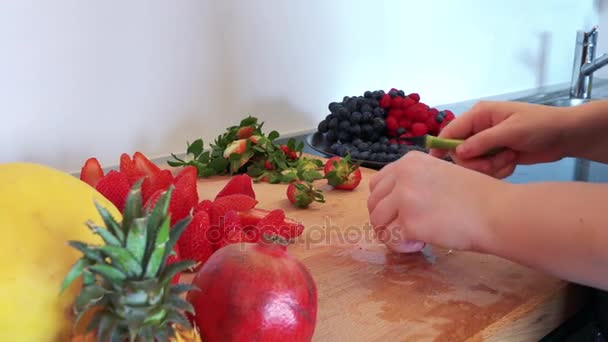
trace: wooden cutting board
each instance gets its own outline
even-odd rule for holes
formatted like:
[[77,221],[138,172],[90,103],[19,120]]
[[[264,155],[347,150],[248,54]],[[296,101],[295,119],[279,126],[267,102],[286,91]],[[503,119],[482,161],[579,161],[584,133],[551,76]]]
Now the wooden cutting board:
[[[302,236],[289,248],[289,252],[299,258],[310,270],[317,284],[319,293],[318,319],[313,341],[447,341],[473,340],[536,341],[559,325],[582,305],[583,290],[578,287],[497,257],[467,252],[453,252],[427,245],[423,253],[393,254],[374,238],[369,222],[366,203],[368,195],[368,180],[375,170],[363,169],[362,184],[354,191],[333,190],[323,183],[319,185],[326,195],[326,204],[315,203],[308,209],[292,208],[285,195],[286,185],[262,183],[253,185],[261,208],[285,210],[288,216],[302,222],[306,227]],[[200,199],[212,199],[227,182],[226,176],[199,180]],[[192,275],[186,275],[185,280],[191,279]]]

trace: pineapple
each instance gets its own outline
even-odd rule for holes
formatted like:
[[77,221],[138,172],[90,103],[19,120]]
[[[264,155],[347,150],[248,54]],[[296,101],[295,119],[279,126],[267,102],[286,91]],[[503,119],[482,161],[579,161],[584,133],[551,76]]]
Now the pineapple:
[[[186,228],[190,218],[183,219],[170,228],[170,216],[167,212],[173,187],[164,192],[152,209],[142,207],[141,180],[131,188],[125,206],[122,223],[118,223],[105,208],[95,203],[106,227],[98,226],[89,221],[87,226],[104,241],[101,245],[94,245],[72,240],[68,243],[83,254],[67,273],[61,287],[62,292],[78,277],[82,277],[82,288],[73,305],[77,335],[79,340],[116,341],[201,341],[198,333],[185,316],[186,312],[193,313],[193,306],[183,299],[183,294],[194,288],[188,284],[172,284],[171,280],[177,273],[195,265],[193,261],[183,260],[166,266],[166,261],[179,237]],[[82,329],[82,321],[86,321],[86,326]]]

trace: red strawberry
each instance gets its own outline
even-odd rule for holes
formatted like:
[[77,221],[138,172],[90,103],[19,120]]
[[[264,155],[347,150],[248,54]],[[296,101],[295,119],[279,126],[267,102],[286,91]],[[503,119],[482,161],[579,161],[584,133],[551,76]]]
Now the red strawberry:
[[144,203],[156,192],[159,190],[166,190],[172,183],[174,179],[172,174],[170,170],[161,170],[161,171],[145,178],[142,184],[142,199]]
[[412,124],[412,126],[411,131],[413,136],[420,136],[428,133],[428,127],[423,123],[417,123],[419,122]]
[[412,93],[407,96],[413,100],[418,103],[420,101],[420,97],[418,93]]
[[279,209],[276,209],[271,211],[259,221],[256,225],[256,229],[261,235],[268,234],[270,235],[279,233],[280,228],[283,224],[285,220],[285,214],[283,210]]
[[[180,257],[179,247],[177,243],[173,249],[174,255],[173,253],[169,255],[166,261],[166,265],[168,265],[172,264],[181,260]],[[172,279],[171,283],[174,284],[178,284],[179,282],[181,273],[177,273]]]
[[120,172],[124,173],[127,177],[131,186],[140,179],[144,177],[144,173],[139,170],[135,165],[135,164],[129,155],[123,152],[120,157]]
[[[243,230],[246,233],[248,237],[254,237],[253,241],[258,241],[261,236],[261,232],[259,231],[259,227],[266,227],[267,233],[280,233],[284,238],[289,239],[294,238],[302,234],[304,227],[302,224],[285,217],[284,213],[281,215],[278,211],[282,212],[280,209],[276,209],[277,212],[270,216],[268,215],[272,212],[264,209],[255,208],[243,212],[239,212],[240,219]],[[276,217],[283,217],[283,221],[279,223]],[[262,221],[265,217],[266,221]],[[275,229],[271,227],[276,226]]]
[[240,211],[245,211],[253,208],[257,205],[258,201],[251,197],[246,195],[240,194],[234,194],[232,195],[224,196],[217,199],[212,203],[219,211],[219,215],[223,215],[229,211],[232,210],[239,212]]
[[398,127],[398,120],[396,117],[390,116],[392,117],[387,117],[387,119],[385,121],[387,130],[392,131],[396,131]]
[[85,162],[81,170],[80,176],[80,180],[81,180],[95,188],[98,183],[103,176],[104,178],[104,173],[99,162],[96,158],[88,158]]
[[178,244],[180,252],[180,257],[185,260],[192,260],[199,263],[195,269],[199,269],[213,253],[212,239],[218,239],[210,234],[210,222],[209,215],[204,211],[199,211],[192,219],[178,240]]
[[213,204],[213,202],[209,200],[206,199],[198,203],[193,209],[192,215],[194,215],[198,212],[200,211],[204,211],[208,213],[209,215],[211,212],[211,208]]
[[265,160],[264,163],[264,168],[267,170],[274,170],[274,166],[269,160]]
[[289,159],[294,160],[298,159],[298,156],[296,151],[291,151],[287,145],[281,145],[280,148],[285,154],[288,158]]
[[220,192],[216,195],[215,199],[225,196],[236,194],[242,194],[247,195],[255,199],[256,198],[255,193],[253,189],[253,183],[251,178],[246,174],[242,174],[233,176]]
[[245,126],[247,127],[242,127],[237,131],[237,135],[236,133],[238,139],[246,139],[252,136],[254,131],[254,127],[252,126]]
[[100,193],[116,206],[116,207],[122,214],[126,200],[126,199],[130,190],[130,185],[127,177],[125,174],[115,170],[111,170],[107,175],[100,179],[96,186],[96,190]]
[[355,189],[361,183],[361,169],[356,165],[351,163],[348,156],[344,158],[338,157],[330,158],[326,163],[324,169],[325,177],[328,181],[328,184],[332,186],[336,189],[349,190]]
[[159,172],[160,172],[160,168],[146,157],[145,155],[138,151],[133,154],[133,162],[138,170],[142,173],[147,176],[151,176]]
[[192,209],[198,202],[197,178],[198,176],[197,169],[193,166],[185,166],[175,178],[173,182],[175,188],[172,194],[169,207],[169,210],[171,214],[171,224],[173,224],[189,215]]
[[296,207],[300,208],[304,208],[308,207],[311,203],[315,201],[321,203],[326,203],[323,194],[318,190],[314,188],[313,184],[309,182],[300,181],[296,181],[289,184],[286,190],[286,195],[289,201]]
[[392,100],[389,94],[385,94],[381,99],[379,102],[380,107],[386,109],[388,109],[390,106],[391,108],[391,100]]

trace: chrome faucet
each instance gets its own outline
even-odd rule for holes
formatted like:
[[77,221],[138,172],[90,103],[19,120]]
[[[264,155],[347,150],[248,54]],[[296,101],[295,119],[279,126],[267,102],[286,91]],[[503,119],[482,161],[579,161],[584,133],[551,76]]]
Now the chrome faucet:
[[574,55],[574,59],[570,91],[570,97],[580,99],[589,99],[591,96],[593,73],[604,66],[608,64],[608,54],[604,54],[595,60],[598,31],[597,27],[593,27],[589,32],[581,31],[577,32]]

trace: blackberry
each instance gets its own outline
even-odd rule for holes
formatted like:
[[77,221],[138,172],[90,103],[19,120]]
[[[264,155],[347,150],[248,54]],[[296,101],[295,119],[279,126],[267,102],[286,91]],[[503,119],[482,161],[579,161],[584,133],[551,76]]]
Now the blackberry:
[[327,115],[325,119],[328,122],[332,119],[336,117],[337,117],[336,114],[331,113]]
[[404,97],[405,97],[405,92],[403,90],[399,90],[398,93],[399,96]]
[[365,142],[361,142],[363,143],[358,144],[358,149],[361,151],[367,151],[370,147],[371,146],[367,143]]
[[328,123],[328,129],[331,130],[335,130],[338,126],[338,119],[336,118],[332,118]]
[[406,133],[406,129],[403,127],[399,127],[396,131],[397,135],[401,136],[401,135]]
[[354,123],[359,123],[362,121],[363,115],[361,112],[357,111],[353,113],[352,113],[350,117],[351,122]]
[[371,121],[373,118],[373,114],[370,112],[363,112],[361,122],[366,123],[371,122]]
[[361,106],[361,112],[370,112],[374,109],[368,104],[363,104],[365,105]]
[[360,152],[356,150],[352,150],[354,151],[351,151],[351,158],[355,159],[359,159],[360,155]]
[[357,109],[357,99],[355,98],[349,98],[345,103],[345,108],[351,113],[356,111]]
[[373,113],[375,117],[384,118],[385,116],[385,110],[382,108],[378,107],[374,109]]
[[370,152],[369,160],[373,161],[377,161],[377,154],[372,152],[371,154]]
[[330,150],[332,153],[336,153],[338,149],[338,148],[342,145],[338,143],[334,143],[330,146]]
[[377,160],[380,162],[384,162],[388,161],[387,158],[387,153],[385,152],[379,152],[377,155]]
[[440,124],[444,121],[446,113],[444,112],[446,111],[441,111],[437,113],[435,117],[436,122]]
[[373,128],[373,129],[379,136],[383,136],[386,126],[385,121],[379,118],[375,118],[372,124]]
[[388,153],[387,156],[387,160],[388,162],[392,162],[398,159],[399,159],[399,155],[395,153]]
[[350,126],[350,122],[347,120],[340,120],[338,128],[341,130],[349,130]]
[[368,103],[372,108],[377,108],[379,105],[379,101],[375,99],[370,99]]
[[384,136],[380,138],[379,141],[382,144],[388,144],[389,142],[389,138],[385,136]]
[[336,141],[337,139],[337,133],[333,130],[329,130],[326,134],[326,138],[328,142],[332,143]]
[[347,154],[347,150],[345,146],[341,145],[343,146],[341,146],[337,149],[336,154],[338,154],[340,156],[345,156]]
[[368,151],[360,151],[359,154],[359,159],[365,160],[369,160],[370,156],[370,152]]
[[361,125],[362,134],[366,135],[367,136],[371,135],[373,133],[373,129],[372,125],[368,124],[365,124]]
[[348,96],[344,96],[343,99],[342,103],[344,104],[348,101],[350,97]]
[[381,148],[382,145],[380,143],[376,142],[372,144],[370,148],[371,152],[380,152]]
[[364,97],[367,98],[371,98],[372,96],[372,92],[370,91],[365,91],[364,93]]
[[342,107],[342,104],[337,102],[331,102],[328,106],[329,111],[333,113],[336,113],[338,109]]
[[336,114],[336,117],[346,119],[348,118],[350,113],[349,112],[346,108],[342,107],[339,109],[338,110]]
[[353,136],[358,137],[361,135],[361,126],[359,124],[355,124],[350,127],[350,132]]
[[354,138],[356,139],[353,139],[352,143],[355,147],[359,147],[360,144],[364,142],[359,138]]
[[326,133],[328,130],[328,125],[327,121],[323,120],[320,122],[319,123],[317,129],[320,133]]
[[350,134],[345,131],[339,131],[337,135],[338,140],[340,140],[342,142],[346,142],[350,141]]
[[390,90],[388,94],[393,98],[397,96],[398,96],[398,91],[396,90]]
[[394,154],[398,153],[399,151],[399,145],[397,144],[390,144],[388,148],[388,152]]
[[379,101],[385,94],[386,93],[382,90],[379,90],[374,97],[375,99]]

